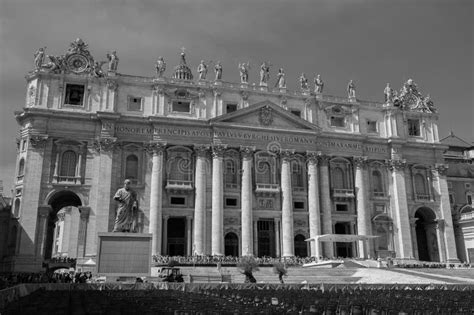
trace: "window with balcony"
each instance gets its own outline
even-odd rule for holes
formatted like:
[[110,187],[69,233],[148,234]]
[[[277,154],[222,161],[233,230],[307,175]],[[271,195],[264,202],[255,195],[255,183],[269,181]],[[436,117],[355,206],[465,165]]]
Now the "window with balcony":
[[185,101],[179,100],[181,101],[173,101],[172,104],[172,112],[181,113],[190,113],[191,106],[191,102],[189,101]]
[[425,176],[424,175],[420,173],[416,173],[414,176],[414,183],[415,189],[416,199],[422,201],[429,201],[430,199],[430,195],[428,187]]
[[304,182],[305,178],[304,173],[304,165],[300,159],[295,159],[291,161],[291,166],[292,172],[291,176],[292,182],[292,189],[295,191],[304,191],[304,186],[305,188]]
[[127,156],[125,163],[125,178],[131,180],[132,184],[136,184],[138,183],[139,171],[139,160],[137,156],[133,154]]
[[171,148],[167,150],[168,155],[167,164],[167,182],[166,189],[177,190],[192,190],[192,181],[193,165],[191,157],[191,152],[188,148],[180,147],[178,148]]
[[19,163],[17,177],[17,181],[22,181],[24,177],[25,165],[25,160],[22,158]]
[[377,121],[368,120],[367,123],[367,132],[370,133],[376,133],[378,132],[377,127]]
[[331,116],[330,119],[330,123],[332,127],[345,127],[345,118],[343,117],[335,116]]
[[65,102],[63,102],[67,105],[78,106],[83,106],[84,97],[85,89],[84,85],[76,84],[66,84]]
[[76,166],[77,160],[76,153],[71,150],[67,150],[69,151],[65,151],[62,155],[61,164],[59,175],[59,176],[66,179],[70,178],[74,178],[76,175]]
[[339,167],[335,167],[332,171],[332,177],[333,183],[332,188],[337,189],[342,189],[346,188],[345,182],[345,178],[344,171]]
[[354,194],[352,172],[352,168],[351,164],[348,160],[340,158],[336,158],[330,161],[330,182],[332,194],[333,198],[341,198],[343,199],[348,198],[355,198]]
[[381,172],[378,170],[373,170],[372,173],[373,197],[384,197],[385,195],[384,187],[383,182],[383,178]]
[[224,171],[224,175],[225,187],[228,188],[233,189],[237,189],[238,187],[238,175],[236,161],[230,158],[226,159],[224,159],[224,167],[225,165]]
[[279,193],[279,187],[276,181],[276,174],[277,174],[275,166],[275,157],[265,153],[255,155],[256,162],[255,166],[256,192]]
[[420,121],[417,119],[408,119],[408,135],[411,136],[420,136]]

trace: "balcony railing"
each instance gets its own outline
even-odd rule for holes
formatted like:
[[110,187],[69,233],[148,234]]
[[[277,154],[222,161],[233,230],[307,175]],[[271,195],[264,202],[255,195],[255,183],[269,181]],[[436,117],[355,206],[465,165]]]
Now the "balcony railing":
[[53,182],[55,183],[62,184],[81,184],[81,177],[75,176],[54,176],[53,178]]
[[474,212],[468,212],[466,213],[462,213],[460,219],[461,220],[465,220],[474,219]]
[[293,191],[296,192],[305,192],[305,188],[303,187],[292,187]]
[[354,198],[354,190],[352,189],[347,189],[333,188],[332,191],[332,195],[333,197],[346,198]]
[[228,189],[235,189],[235,190],[239,188],[239,185],[235,183],[225,183],[225,188]]
[[416,200],[419,201],[429,201],[431,200],[431,196],[429,194],[425,194],[417,193],[415,195]]
[[19,183],[23,182],[24,176],[25,175],[20,175],[18,176],[17,177],[17,182]]
[[263,193],[279,193],[280,189],[279,185],[277,184],[267,184],[257,183],[256,186],[256,192]]
[[378,198],[382,198],[386,197],[386,196],[385,192],[381,191],[373,191],[373,193],[372,191],[373,197]]
[[167,180],[167,184],[165,188],[167,189],[174,190],[193,190],[192,181],[188,180]]

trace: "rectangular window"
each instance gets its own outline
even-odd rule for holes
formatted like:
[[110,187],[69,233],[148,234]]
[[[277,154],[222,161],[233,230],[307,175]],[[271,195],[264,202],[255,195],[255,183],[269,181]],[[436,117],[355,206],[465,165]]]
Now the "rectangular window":
[[299,117],[301,117],[301,111],[299,110],[291,110],[291,113]]
[[451,205],[454,205],[455,201],[454,199],[454,195],[453,194],[449,194],[449,200]]
[[229,113],[237,111],[237,104],[229,103],[227,104],[226,105],[226,113]]
[[84,85],[74,84],[66,84],[65,104],[68,105],[79,106],[83,106],[84,94],[85,89]]
[[140,97],[129,97],[128,100],[128,110],[131,111],[142,111],[142,98]]
[[418,119],[408,119],[408,132],[409,136],[420,136],[420,123]]
[[173,101],[172,104],[172,110],[173,112],[188,113],[190,112],[190,101]]
[[26,140],[22,140],[21,143],[21,150],[24,151],[25,151],[26,147],[27,140],[26,142]]
[[185,205],[186,203],[186,199],[183,197],[171,197],[170,200],[170,204],[173,205]]
[[331,116],[330,121],[332,127],[345,127],[345,122],[344,117]]
[[225,203],[226,207],[236,207],[237,205],[237,198],[225,198]]
[[377,121],[372,121],[368,120],[367,123],[367,132],[370,133],[375,133],[379,132],[377,130]]
[[472,197],[469,193],[469,195],[467,195],[467,204],[471,205],[472,203]]
[[336,204],[336,211],[348,211],[348,205],[346,204]]
[[294,209],[297,210],[304,210],[305,208],[305,203],[302,201],[295,201],[294,204]]

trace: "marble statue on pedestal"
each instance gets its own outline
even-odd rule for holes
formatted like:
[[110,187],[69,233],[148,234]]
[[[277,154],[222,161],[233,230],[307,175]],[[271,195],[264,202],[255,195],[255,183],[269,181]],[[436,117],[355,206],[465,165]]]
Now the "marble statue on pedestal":
[[320,75],[318,74],[314,80],[315,88],[315,93],[320,94],[322,94],[324,86],[324,82],[322,80]]
[[166,64],[163,57],[161,55],[157,60],[155,64],[156,72],[158,76],[159,77],[163,77],[163,73],[165,72],[166,68]]
[[299,79],[300,81],[300,86],[302,90],[307,90],[308,88],[308,79],[306,78],[304,73],[302,73]]
[[285,75],[283,68],[280,68],[278,73],[277,76],[277,81],[276,86],[278,86],[278,88],[286,88],[286,84]]
[[108,67],[108,71],[111,72],[116,72],[118,68],[118,65],[119,59],[116,54],[116,51],[112,51],[109,55],[108,53],[107,56],[109,62]]
[[223,69],[221,64],[219,60],[214,67],[215,73],[215,80],[218,81],[222,80],[222,71]]
[[205,60],[201,60],[200,64],[198,66],[197,71],[199,75],[199,80],[205,80],[207,75],[208,70],[208,66],[207,65],[204,61]]
[[35,52],[34,56],[35,70],[40,70],[43,65],[44,60],[45,56],[45,49],[46,47],[42,48],[40,48]]
[[355,90],[356,89],[353,80],[350,80],[347,87],[348,97],[349,98],[354,98],[356,97]]
[[385,101],[386,103],[390,103],[393,102],[394,92],[393,94],[393,89],[391,88],[389,83],[387,83],[387,85],[384,90]]
[[267,62],[263,62],[260,68],[260,85],[262,86],[266,86],[268,85],[268,81],[270,76],[269,71],[270,73],[270,67],[268,63]]
[[241,82],[242,83],[248,83],[248,71],[250,67],[250,66],[249,62],[245,63],[239,63],[239,66],[238,66],[240,74]]
[[113,232],[130,232],[135,233],[137,229],[138,206],[137,193],[130,188],[131,182],[129,179],[125,179],[123,188],[118,189],[113,199],[119,202],[114,225]]

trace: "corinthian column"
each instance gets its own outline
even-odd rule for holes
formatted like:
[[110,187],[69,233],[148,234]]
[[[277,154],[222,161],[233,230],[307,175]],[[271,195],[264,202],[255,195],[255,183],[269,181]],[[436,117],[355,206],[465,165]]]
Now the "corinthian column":
[[196,160],[195,191],[195,202],[194,225],[194,241],[195,253],[198,255],[205,255],[205,235],[206,231],[205,226],[206,204],[206,170],[207,158],[209,147],[205,146],[196,146],[195,151],[197,156]]
[[[321,234],[321,222],[319,200],[318,175],[317,167],[318,165],[317,152],[307,151],[308,191],[308,201],[309,223],[309,227],[310,237],[312,238],[316,237]],[[316,245],[317,240],[310,242],[311,256],[318,258],[318,255]]]
[[[322,219],[322,230],[323,234],[333,234],[332,225],[332,203],[330,193],[329,168],[329,156],[320,156],[320,164],[321,186],[321,204],[323,216]],[[332,258],[334,255],[334,248],[332,242],[324,242],[323,245],[324,251],[324,255],[329,258]]]
[[212,232],[212,238],[211,249],[212,255],[223,256],[223,183],[223,157],[226,147],[223,145],[217,145],[212,147],[212,154],[213,158],[212,165]]
[[241,225],[242,233],[241,231],[242,256],[249,256],[253,255],[253,248],[252,225],[252,160],[253,156],[254,148],[250,147],[241,147],[242,158],[242,162],[241,205]]
[[[371,235],[370,222],[370,212],[367,208],[366,197],[366,187],[368,183],[367,180],[366,169],[367,157],[354,157],[355,175],[356,198],[357,212],[357,229],[359,235]],[[359,253],[359,258],[367,258],[369,248],[364,247],[365,241],[358,241]]]
[[151,143],[147,148],[152,155],[152,164],[150,198],[150,214],[149,231],[152,235],[152,255],[162,255],[162,193],[163,189],[162,185],[163,177],[163,156],[166,144],[157,143]]
[[454,231],[454,227],[452,219],[451,210],[449,199],[449,194],[446,176],[448,165],[441,164],[437,164],[433,170],[435,190],[439,196],[441,217],[438,221],[443,223],[439,225],[440,229],[437,230],[440,232],[440,252],[444,247],[446,252],[441,254],[446,258],[448,262],[460,262],[457,255]]
[[282,238],[283,250],[282,257],[290,257],[294,256],[294,248],[293,217],[292,185],[291,184],[291,158],[293,157],[294,151],[290,150],[282,150],[280,154],[282,166],[281,167],[281,179],[282,201]]
[[390,170],[391,168],[393,182],[390,203],[393,210],[396,227],[395,232],[397,251],[397,257],[404,258],[413,258],[413,253],[412,240],[410,228],[407,199],[405,180],[405,176],[406,160],[393,159],[389,161]]

